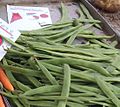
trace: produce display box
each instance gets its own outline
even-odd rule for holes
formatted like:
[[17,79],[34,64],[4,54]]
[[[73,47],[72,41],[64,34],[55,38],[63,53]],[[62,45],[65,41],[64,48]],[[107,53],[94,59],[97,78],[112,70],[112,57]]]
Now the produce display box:
[[[113,29],[113,27],[111,27],[111,25],[107,22],[105,18],[101,16],[95,8],[86,0],[75,0],[77,1],[73,0],[74,1],[70,0],[2,0],[4,1],[0,1],[0,17],[6,21],[7,21],[7,17],[6,6],[8,4],[14,5],[18,5],[23,6],[21,5],[30,6],[38,6],[47,7],[49,8],[52,20],[53,24],[54,23],[60,19],[61,15],[58,8],[59,8],[61,1],[64,2],[68,9],[70,13],[69,14],[70,18],[73,19],[78,18],[78,15],[77,15],[75,10],[78,8],[79,8],[79,2],[83,3],[88,9],[92,16],[96,19],[101,21],[102,30],[96,29],[94,30],[99,34],[107,34],[113,36],[111,35],[115,35],[115,38],[113,39],[118,39],[116,40],[120,41],[119,36],[120,38],[120,34]],[[81,41],[82,43],[82,40]]]

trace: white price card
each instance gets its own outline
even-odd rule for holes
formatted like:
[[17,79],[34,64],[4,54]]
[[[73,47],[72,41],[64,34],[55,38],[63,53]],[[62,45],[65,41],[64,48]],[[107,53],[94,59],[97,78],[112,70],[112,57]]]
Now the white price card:
[[[8,24],[3,20],[0,18],[0,34],[1,35],[12,40],[14,42],[17,40],[20,35],[20,32],[12,28],[10,28],[12,27],[8,25],[10,24]],[[4,40],[1,36],[0,37],[0,61],[1,61],[3,57],[4,57],[7,52],[4,50],[10,48],[11,46],[11,44],[10,44],[5,41]]]
[[18,30],[22,30],[22,31],[26,30],[30,31],[28,30],[34,30],[42,28],[42,26],[52,24],[52,22],[49,9],[46,7],[33,7],[23,6],[19,6],[7,5],[8,20],[10,25],[18,29]]

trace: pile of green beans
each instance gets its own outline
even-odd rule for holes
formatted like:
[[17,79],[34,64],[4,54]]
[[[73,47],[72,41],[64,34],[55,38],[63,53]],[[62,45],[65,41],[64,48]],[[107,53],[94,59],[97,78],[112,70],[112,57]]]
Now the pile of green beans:
[[13,45],[12,49],[7,49],[7,54],[0,64],[5,70],[6,74],[15,88],[15,92],[10,92],[4,89],[0,94],[1,94],[7,97],[13,107],[75,107],[120,107],[120,50],[115,48],[118,42],[109,40],[114,36],[100,35],[96,34],[91,28],[93,28],[101,30],[100,24],[99,26],[100,21],[94,19],[90,14],[86,7],[82,4],[80,4],[80,8],[77,9],[76,12],[79,16],[79,18],[72,20],[68,20],[68,11],[65,5],[61,2],[61,20],[50,26],[46,27],[42,29],[31,31],[21,31],[21,35],[16,43],[13,42],[7,38],[3,37],[6,41]]

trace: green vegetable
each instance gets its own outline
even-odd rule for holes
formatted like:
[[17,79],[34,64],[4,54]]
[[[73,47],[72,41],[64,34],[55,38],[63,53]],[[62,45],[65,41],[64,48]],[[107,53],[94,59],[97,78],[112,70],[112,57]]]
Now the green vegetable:
[[4,69],[6,74],[12,83],[16,91],[9,92],[3,87],[3,91],[0,91],[0,94],[7,97],[10,102],[11,106],[22,107],[111,107],[120,106],[120,74],[119,57],[120,53],[119,49],[116,49],[117,42],[110,41],[113,36],[103,35],[98,35],[93,27],[99,27],[100,21],[93,19],[86,7],[80,3],[80,8],[77,7],[76,11],[79,17],[72,20],[68,15],[69,13],[68,8],[66,4],[61,3],[61,19],[56,23],[44,28],[31,31],[21,31],[21,35],[15,43],[8,38],[2,36],[5,41],[9,42],[13,46],[9,49],[5,49],[7,53],[4,59],[1,61],[0,66]]
[[107,97],[111,99],[114,104],[118,107],[120,106],[120,101],[117,97],[111,90],[112,89],[109,89],[106,82],[101,78],[97,76],[96,78],[95,76],[96,80],[96,81],[98,85]]
[[30,90],[26,91],[23,95],[34,95],[48,92],[55,92],[60,91],[61,87],[60,85],[47,85],[49,86],[45,85],[47,86],[43,86]]
[[66,98],[66,100],[64,101],[59,101],[58,106],[56,107],[66,107],[67,101],[68,96],[69,97],[70,88],[71,78],[71,73],[69,65],[65,64],[64,67],[64,78],[63,85],[62,89],[61,96],[65,96]]
[[40,62],[41,61],[39,61],[36,59],[35,59],[38,65],[44,74],[48,79],[51,83],[51,84],[56,85],[58,85],[58,82],[56,80],[50,73]]

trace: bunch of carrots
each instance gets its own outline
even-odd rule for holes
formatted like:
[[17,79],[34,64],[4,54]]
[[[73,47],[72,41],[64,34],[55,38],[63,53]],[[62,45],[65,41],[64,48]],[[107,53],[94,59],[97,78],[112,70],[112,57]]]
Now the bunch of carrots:
[[[3,84],[4,88],[5,88],[10,91],[14,91],[14,87],[13,86],[10,82],[3,69],[1,67],[0,69],[0,82]],[[0,107],[5,107],[4,101],[1,95],[0,96]]]

